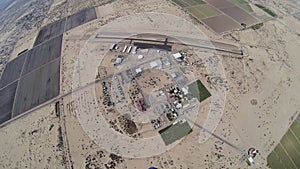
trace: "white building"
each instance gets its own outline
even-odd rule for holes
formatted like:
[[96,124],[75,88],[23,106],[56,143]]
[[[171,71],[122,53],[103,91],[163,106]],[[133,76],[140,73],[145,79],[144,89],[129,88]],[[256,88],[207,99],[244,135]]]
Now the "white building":
[[124,58],[123,56],[118,56],[115,61],[114,64],[116,65],[120,65],[122,62]]
[[173,57],[176,59],[182,58],[181,52],[180,54],[179,52],[174,54],[173,53]]
[[182,108],[182,104],[178,103],[176,105],[177,110],[178,109]]
[[189,93],[189,92],[187,87],[182,87],[181,89],[185,96],[186,95]]
[[142,72],[142,68],[138,68],[135,70],[137,74],[141,73]]
[[170,66],[170,62],[168,60],[164,60],[163,63],[166,67],[169,67]]
[[126,52],[127,48],[127,46],[125,45],[122,51],[123,53]]
[[127,50],[127,53],[130,53],[131,52],[132,46],[129,46]]
[[150,67],[153,68],[157,67],[158,65],[159,64],[155,61],[151,61],[153,62],[150,62]]
[[144,56],[142,55],[138,55],[138,59],[140,60],[144,58]]
[[134,54],[136,54],[137,50],[137,46],[134,46],[132,52]]
[[176,78],[177,76],[178,75],[174,72],[172,73],[171,74],[172,78]]

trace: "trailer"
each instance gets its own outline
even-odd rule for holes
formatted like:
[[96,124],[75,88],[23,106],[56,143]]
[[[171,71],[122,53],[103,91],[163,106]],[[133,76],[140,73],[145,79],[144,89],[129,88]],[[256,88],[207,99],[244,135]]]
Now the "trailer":
[[125,44],[123,51],[121,52],[125,53],[127,48],[127,46]]
[[130,52],[132,48],[132,46],[128,46],[130,47],[128,48],[127,53],[131,53]]
[[117,45],[118,44],[112,44],[110,48],[110,51],[115,50],[115,49]]

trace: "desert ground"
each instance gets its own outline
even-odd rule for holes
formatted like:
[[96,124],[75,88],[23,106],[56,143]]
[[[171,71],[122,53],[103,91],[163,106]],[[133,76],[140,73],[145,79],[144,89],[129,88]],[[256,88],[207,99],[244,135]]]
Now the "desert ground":
[[[245,28],[220,34],[214,32],[205,24],[198,21],[184,10],[169,0],[150,0],[130,1],[126,0],[84,1],[62,0],[46,1],[31,1],[10,3],[9,13],[1,13],[1,21],[10,18],[1,29],[0,73],[2,72],[7,62],[14,59],[23,50],[32,48],[41,27],[87,8],[95,7],[98,18],[63,33],[62,48],[60,60],[60,95],[50,103],[44,104],[37,109],[24,114],[0,127],[0,168],[119,168],[138,169],[152,167],[174,169],[243,168],[263,169],[267,168],[267,157],[275,147],[299,113],[300,108],[298,92],[300,85],[299,55],[300,51],[300,21],[292,15],[300,11],[300,5],[289,1],[277,1],[255,0],[249,2],[256,16],[263,24],[259,29]],[[117,69],[108,66],[111,59],[107,52],[114,41],[103,42],[95,38],[97,34],[110,31],[116,34],[121,30],[128,33],[120,36],[142,33],[146,30],[150,32],[160,30],[160,34],[178,37],[194,38],[198,28],[206,39],[235,45],[243,49],[243,55],[219,51],[212,52],[207,49],[198,48],[193,50],[199,57],[191,58],[196,63],[193,68],[194,76],[201,80],[211,93],[212,97],[200,103],[199,109],[195,110],[196,114],[188,115],[193,131],[182,139],[166,147],[159,135],[151,130],[152,125],[138,126],[142,136],[115,134],[115,130],[123,131],[119,123],[110,124],[121,113],[115,112],[106,112],[101,100],[103,99],[102,87],[95,80],[98,74],[102,79],[112,75]],[[137,14],[146,12],[172,15],[173,20],[158,24],[149,17],[149,23]],[[245,160],[245,152],[252,147],[258,149],[260,153],[255,159],[254,165],[248,166]],[[272,18],[254,5],[256,3],[263,4],[274,11],[279,17]],[[214,82],[214,70],[223,70],[218,76],[222,81]],[[219,69],[208,68],[212,62],[221,64]],[[22,11],[12,12],[19,3],[23,5]],[[191,24],[179,24],[174,18],[180,18]],[[220,114],[214,115],[212,110],[222,110]],[[135,20],[128,21],[127,16],[134,16]],[[139,143],[139,137],[149,138]],[[213,133],[212,135],[204,131],[202,127]],[[161,21],[167,18],[161,15]],[[102,62],[103,66],[99,69]]]

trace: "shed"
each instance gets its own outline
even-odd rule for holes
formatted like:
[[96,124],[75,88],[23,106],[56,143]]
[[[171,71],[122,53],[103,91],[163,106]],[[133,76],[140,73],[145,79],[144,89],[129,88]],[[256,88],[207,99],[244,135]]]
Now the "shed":
[[138,59],[140,60],[144,58],[144,56],[142,55],[138,55]]
[[152,68],[154,68],[158,66],[157,62],[154,61],[150,62],[151,69]]
[[181,53],[178,52],[178,53],[173,54],[173,57],[176,59],[178,59],[182,57]]
[[142,68],[138,68],[135,70],[137,74],[141,73],[142,72]]

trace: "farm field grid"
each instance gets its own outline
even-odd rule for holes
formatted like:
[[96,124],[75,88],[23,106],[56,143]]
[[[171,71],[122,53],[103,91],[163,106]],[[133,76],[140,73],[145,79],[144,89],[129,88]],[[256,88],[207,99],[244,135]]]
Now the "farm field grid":
[[298,116],[298,118],[293,122],[291,126],[288,130],[287,132],[280,141],[280,142],[275,148],[272,153],[268,156],[268,161],[270,165],[271,168],[298,168],[299,164],[300,153],[299,152],[300,144],[299,142],[300,138],[300,134],[299,130],[300,126],[300,116]]
[[128,169],[217,169],[221,168],[278,169],[300,169],[300,114],[299,95],[296,91],[300,88],[299,66],[300,40],[300,3],[295,0],[278,0],[274,1],[246,0],[141,0],[137,1],[117,0],[3,0],[0,4],[0,34],[0,168],[40,168],[75,169],[79,168]]
[[257,24],[260,21],[256,17],[252,16],[249,12],[253,11],[246,1],[241,0],[239,1],[235,1],[231,0],[231,1],[226,0],[222,1],[216,0],[207,0],[206,2],[201,0],[200,1],[194,0],[172,0],[177,4],[185,9],[195,17],[195,18],[200,20],[207,25],[214,31],[218,33],[222,33],[236,29]]

